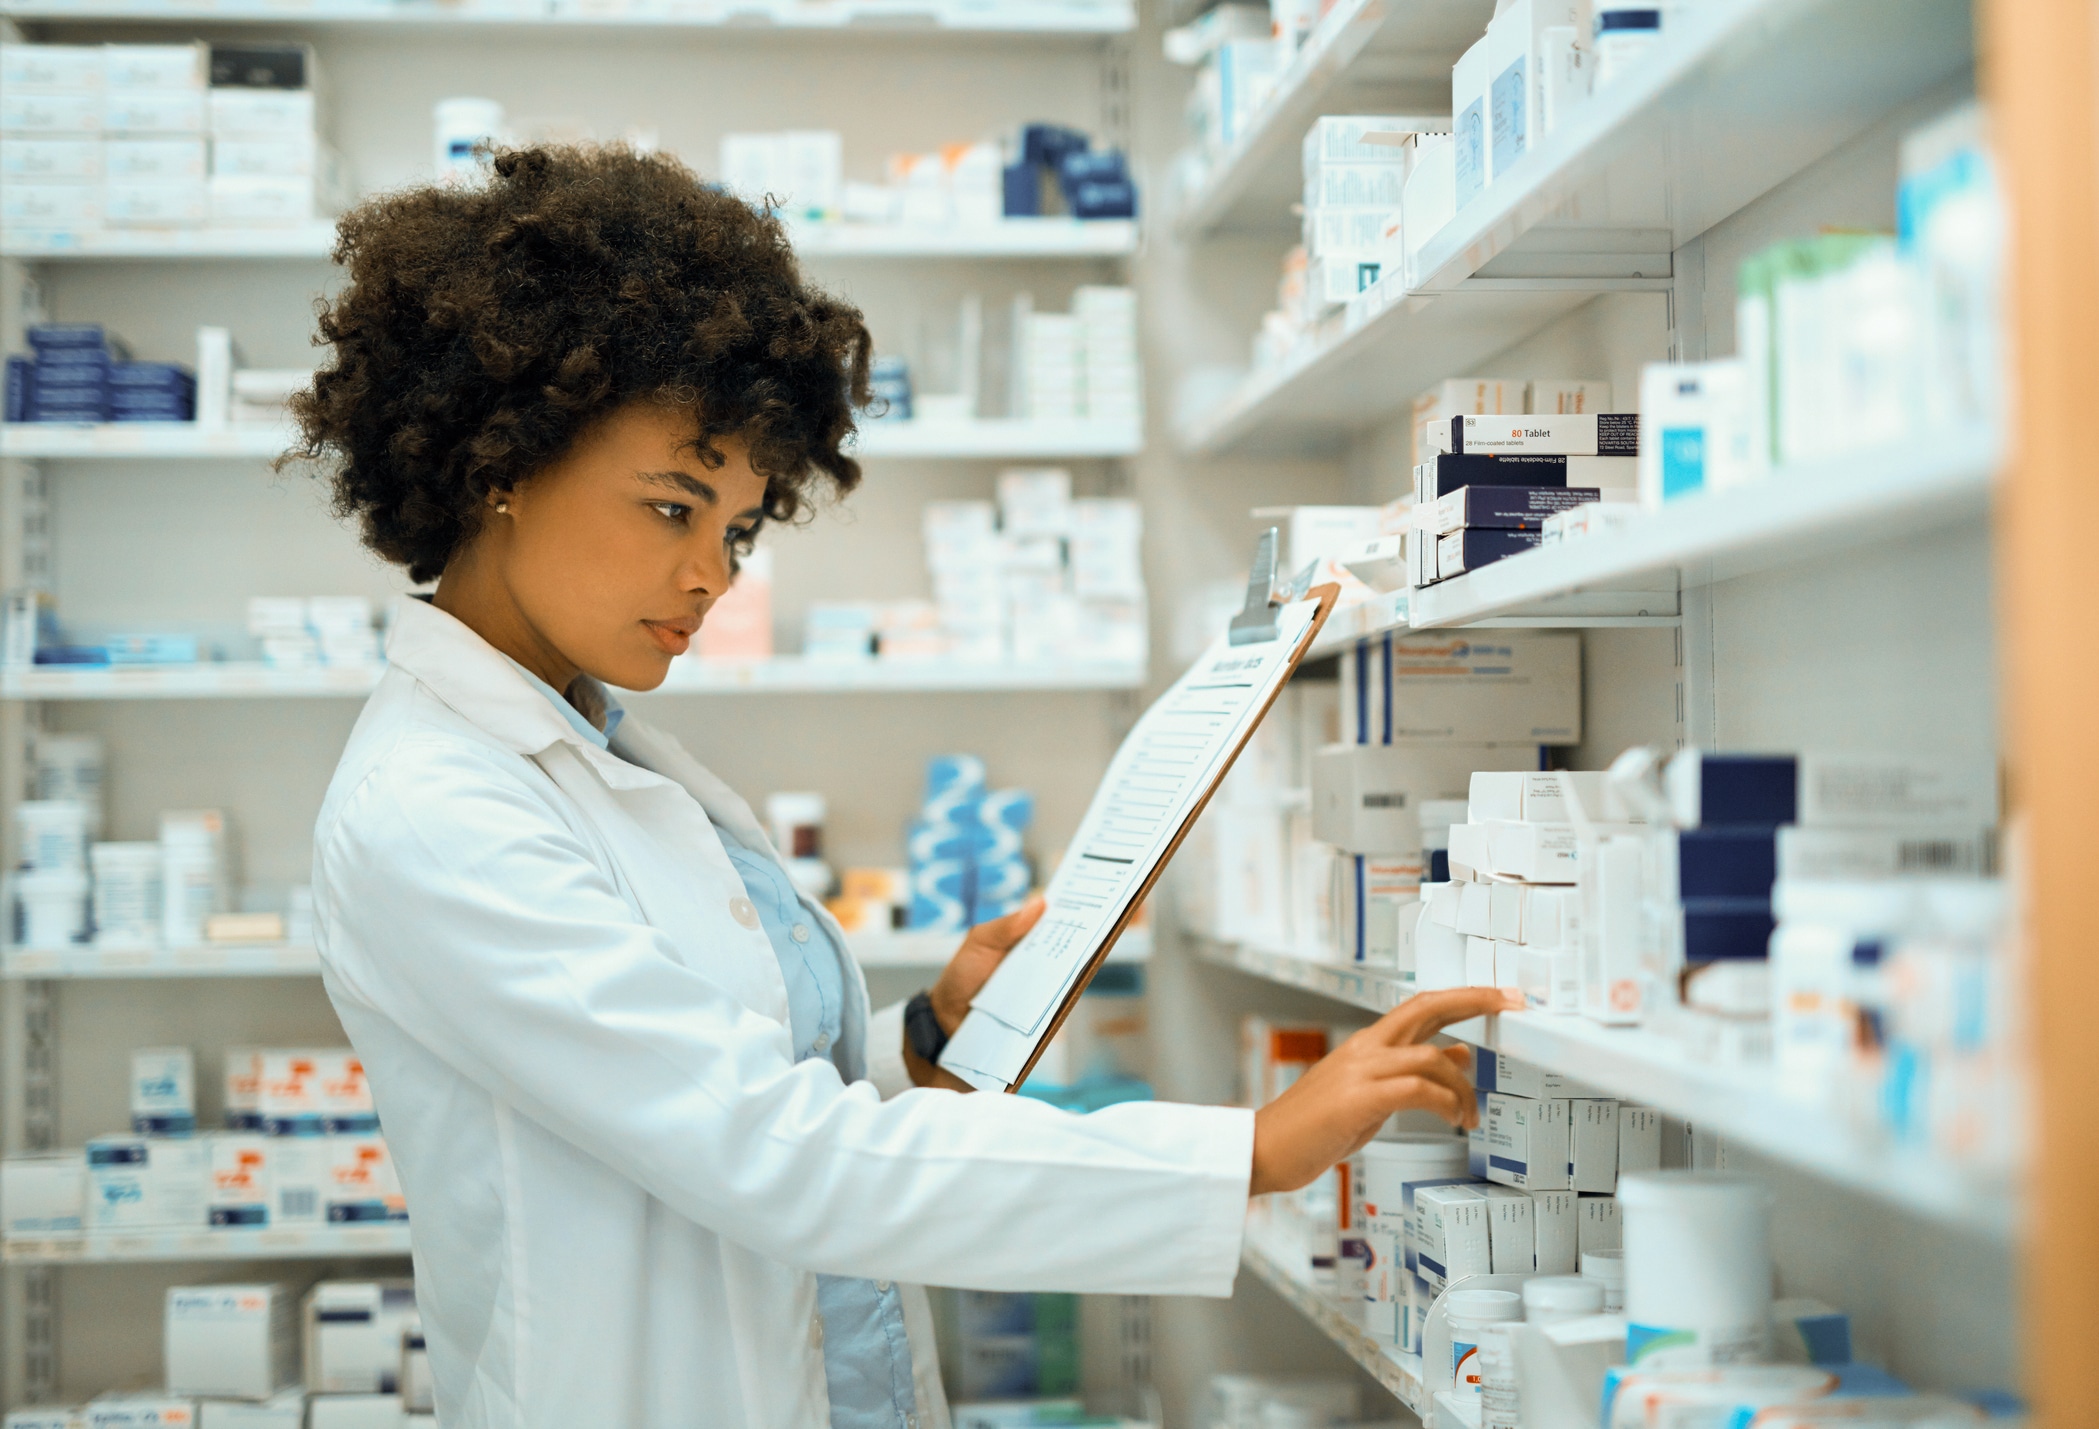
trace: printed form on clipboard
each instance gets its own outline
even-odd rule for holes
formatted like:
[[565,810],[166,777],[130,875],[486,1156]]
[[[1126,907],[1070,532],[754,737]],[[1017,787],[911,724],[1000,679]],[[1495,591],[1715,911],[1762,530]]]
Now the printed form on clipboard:
[[1255,643],[1232,644],[1221,638],[1142,716],[1118,750],[1045,893],[1046,912],[986,983],[941,1055],[940,1066],[981,1090],[1008,1090],[1021,1083],[1232,763],[1297,665],[1336,596],[1330,585],[1274,608],[1275,636]]

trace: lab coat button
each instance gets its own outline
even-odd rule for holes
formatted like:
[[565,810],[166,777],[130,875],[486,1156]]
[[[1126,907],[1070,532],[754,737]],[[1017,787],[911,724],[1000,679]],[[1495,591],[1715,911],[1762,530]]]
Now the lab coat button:
[[814,1040],[813,1045],[815,1052],[826,1052],[831,1044],[831,1039],[827,1033],[820,1033]]
[[731,899],[729,903],[729,912],[736,922],[747,929],[756,929],[759,925],[759,916],[753,903],[746,897],[739,896]]
[[810,1341],[813,1346],[821,1347],[824,1339],[822,1319],[819,1317],[812,1320],[810,1328]]
[[887,1294],[892,1287],[892,1282],[885,1280],[880,1280],[876,1282],[876,1286],[878,1293]]
[[797,922],[790,928],[790,935],[795,942],[799,944],[808,942],[811,936],[811,930],[806,923]]

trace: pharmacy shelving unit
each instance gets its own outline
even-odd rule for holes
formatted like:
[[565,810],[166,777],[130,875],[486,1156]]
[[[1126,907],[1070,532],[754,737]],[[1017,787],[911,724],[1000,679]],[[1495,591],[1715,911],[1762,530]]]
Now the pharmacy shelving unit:
[[1711,0],[1692,9],[1646,64],[1581,106],[1421,247],[1407,273],[1390,275],[1350,304],[1338,330],[1303,344],[1280,368],[1256,374],[1178,433],[1190,454],[1331,454],[1438,380],[1463,373],[1605,292],[1670,292],[1676,251],[1908,101],[1957,77],[1973,64],[1971,20],[1964,0]]
[[[1138,15],[1128,0],[732,0],[722,3],[523,0],[0,0],[0,16],[31,38],[73,41],[263,35],[312,40],[333,83],[338,138],[354,169],[400,172],[393,146],[413,134],[412,160],[428,141],[418,121],[395,125],[448,91],[419,86],[476,82],[428,72],[395,82],[392,54],[419,61],[421,48],[480,65],[492,43],[528,69],[574,50],[622,58],[678,49],[682,68],[793,66],[797,83],[780,87],[771,127],[837,126],[837,113],[802,112],[802,95],[857,96],[889,73],[870,58],[940,55],[1015,77],[1015,83],[879,96],[888,145],[1045,117],[1081,124],[1115,145],[1130,142],[1130,35]],[[149,1000],[185,1008],[191,978],[253,1010],[255,1037],[267,1041],[277,1014],[315,1016],[312,948],[252,945],[128,952],[0,950],[7,1055],[0,1081],[10,1151],[56,1145],[61,1122],[60,1031],[68,1005],[130,1009]],[[366,667],[282,668],[233,662],[147,669],[31,667],[0,672],[0,813],[22,786],[24,734],[50,711],[109,730],[113,757],[136,769],[164,726],[214,730],[220,716],[283,732],[341,725],[342,707],[372,691],[377,671]],[[1072,695],[1089,695],[1110,728],[1149,673],[1140,661],[832,663],[789,657],[731,665],[679,661],[664,691],[647,695],[669,719],[691,718],[690,696],[757,694],[810,702],[869,701],[827,729],[833,743],[927,726],[928,696],[974,711],[977,696],[1010,696],[1013,727],[1070,718]],[[192,424],[0,426],[0,585],[36,584],[37,522],[72,501],[76,512],[176,476],[205,493],[217,482],[263,481],[289,435],[275,424],[205,430]],[[219,318],[186,290],[291,293],[322,281],[335,242],[332,224],[170,231],[0,230],[0,268],[34,275],[46,292],[103,293],[146,282],[138,333],[192,302],[172,331]],[[934,228],[836,223],[791,225],[797,254],[849,284],[883,325],[881,298],[942,282],[1120,281],[1142,248],[1139,223],[1045,218]],[[0,1407],[50,1400],[60,1382],[55,1345],[78,1345],[75,1380],[95,1366],[97,1325],[57,1325],[65,1265],[280,1258],[326,1261],[405,1253],[405,1232],[349,1229],[318,1234],[88,1238],[1,1246]],[[870,421],[855,448],[888,486],[904,475],[951,495],[962,463],[1089,463],[1116,490],[1145,444],[1140,422]],[[657,100],[621,89],[632,71],[567,66],[532,95],[566,115]],[[867,968],[921,974],[951,955],[951,934],[856,935],[854,949]],[[357,94],[330,59],[371,63],[380,49],[390,57]],[[269,330],[277,315],[226,302],[225,316]],[[1117,958],[1148,957],[1148,929],[1124,940]],[[144,1344],[156,1336],[113,1320],[110,1334]],[[1141,1346],[1145,1314],[1125,1310],[1126,1332]],[[180,702],[202,702],[203,720],[187,726]],[[1128,1356],[1128,1375],[1148,1377],[1147,1357]],[[686,115],[686,125],[710,133],[716,118]],[[1093,115],[1070,105],[1074,92],[1099,103]],[[311,322],[303,295],[287,321]],[[142,610],[161,593],[140,585]]]
[[[790,226],[795,250],[804,257],[915,260],[952,259],[1112,259],[1129,257],[1137,250],[1138,225],[1132,220],[1083,221],[1054,217],[1009,219],[992,224],[959,225],[941,229],[865,224],[806,224]],[[40,261],[328,259],[333,250],[336,231],[331,223],[311,223],[278,227],[169,229],[0,230],[0,256]]]
[[[1886,226],[1892,206],[1892,152],[1900,134],[1962,98],[1975,65],[1974,15],[1966,0],[1704,0],[1670,13],[1670,31],[1640,66],[1578,108],[1418,249],[1411,264],[1358,296],[1276,368],[1255,373],[1176,428],[1177,449],[1188,464],[1269,459],[1337,462],[1364,500],[1365,471],[1377,470],[1377,498],[1394,495],[1384,447],[1418,393],[1459,375],[1633,375],[1660,339],[1611,328],[1609,315],[1661,308],[1671,356],[1691,361],[1727,353],[1707,315],[1733,295],[1733,262],[1767,243],[1829,226]],[[1967,699],[1948,734],[1894,708],[1940,711],[1952,689],[1988,691],[1996,675],[1987,570],[2008,446],[2000,429],[1980,424],[1917,430],[1907,439],[1780,467],[1749,484],[1685,497],[1586,538],[1524,553],[1422,590],[1389,592],[1336,612],[1311,654],[1342,657],[1386,636],[1506,628],[1585,628],[1585,718],[1613,731],[1566,755],[1593,769],[1633,742],[1679,742],[1748,748],[1852,747],[1995,749],[1992,716]],[[1450,1035],[1661,1110],[1770,1168],[1785,1203],[1780,1238],[1869,1241],[1885,1222],[1911,1237],[1968,1247],[1975,1288],[2002,1308],[2011,1297],[2007,1249],[2025,1232],[2031,1189],[1888,1137],[1868,1111],[1783,1088],[1772,1068],[1708,1062],[1660,1031],[1527,1011],[1458,1025]],[[1234,152],[1211,164],[1176,216],[1179,239],[1293,232],[1300,136],[1318,113],[1410,113],[1402,78],[1373,64],[1437,9],[1336,5]],[[1217,980],[1217,1002],[1317,1022],[1305,995],[1376,1015],[1414,994],[1411,976],[1183,933],[1181,941]],[[1250,1234],[1242,1263],[1423,1423],[1457,1422],[1423,1391],[1419,1363],[1370,1343],[1296,1261]],[[1892,1243],[1871,1253],[1875,1275],[1888,1276],[1906,1253]],[[1941,1349],[1969,1331],[1950,1316],[1927,1331]],[[1858,1306],[1888,1336],[1892,1303]],[[2016,1337],[2006,1336],[1997,1372],[2015,1375]],[[1860,666],[1855,702],[1831,693],[1851,672]],[[1958,588],[1953,619],[1934,599]],[[1630,686],[1651,702],[1629,715]]]
[[1345,0],[1328,11],[1278,80],[1271,97],[1249,117],[1244,135],[1208,165],[1199,186],[1183,197],[1176,230],[1190,239],[1220,232],[1284,232],[1298,227],[1290,207],[1301,194],[1300,142],[1313,117],[1330,113],[1398,113],[1429,116],[1448,112],[1450,63],[1481,33],[1493,11],[1491,0]]

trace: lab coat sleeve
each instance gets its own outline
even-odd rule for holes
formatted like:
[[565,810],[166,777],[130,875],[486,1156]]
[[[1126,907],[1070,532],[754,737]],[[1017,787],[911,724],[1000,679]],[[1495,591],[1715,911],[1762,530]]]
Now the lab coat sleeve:
[[316,893],[332,994],[365,1003],[492,1095],[629,1177],[676,1212],[756,1252],[809,1271],[985,1289],[1228,1295],[1237,1267],[1253,1145],[1251,1112],[1229,1108],[1136,1102],[1079,1117],[1026,1098],[914,1088],[884,1100],[873,1082],[844,1083],[825,1059],[792,1063],[778,1024],[749,1010],[682,961],[659,932],[640,921],[547,794],[498,752],[428,735],[407,738],[365,775],[316,834]]
[[896,1002],[874,1012],[868,1017],[866,1036],[866,1077],[885,1099],[914,1087],[903,1054],[905,1002]]

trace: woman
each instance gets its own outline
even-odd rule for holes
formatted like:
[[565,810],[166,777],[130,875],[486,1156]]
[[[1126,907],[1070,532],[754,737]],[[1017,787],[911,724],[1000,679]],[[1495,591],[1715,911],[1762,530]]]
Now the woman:
[[501,154],[485,187],[399,192],[346,217],[337,249],[351,280],[320,320],[332,359],[297,405],[307,454],[332,466],[338,510],[359,520],[368,547],[437,590],[399,605],[384,678],[351,737],[317,823],[313,881],[326,987],[365,1064],[413,1213],[417,1285],[441,1419],[449,1428],[711,1425],[939,1429],[945,1421],[923,1295],[897,1282],[1017,1289],[1228,1294],[1248,1195],[1302,1186],[1404,1108],[1474,1119],[1461,1053],[1420,1045],[1439,1026],[1504,1005],[1487,990],[1422,997],[1351,1040],[1261,1112],[1145,1103],[1078,1118],[1021,1097],[967,1095],[932,1062],[995,964],[1039,916],[1039,905],[972,931],[928,995],[874,1014],[836,924],[792,888],[748,807],[671,740],[624,715],[605,688],[653,689],[688,645],[763,522],[793,519],[814,487],[850,491],[860,469],[840,448],[867,396],[869,337],[857,311],[803,285],[779,225],[664,159],[610,150],[526,150]]

